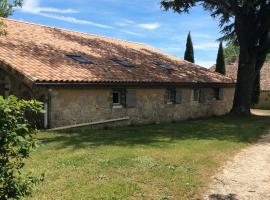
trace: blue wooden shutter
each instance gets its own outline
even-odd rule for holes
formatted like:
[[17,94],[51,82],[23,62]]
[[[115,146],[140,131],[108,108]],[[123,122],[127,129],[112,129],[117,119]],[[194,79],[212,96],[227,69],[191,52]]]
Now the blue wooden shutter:
[[202,103],[206,103],[207,99],[207,89],[203,88],[204,89],[200,89],[199,96],[199,102]]
[[126,97],[126,106],[129,108],[135,108],[137,104],[136,91],[132,90],[127,90]]
[[219,100],[223,100],[224,96],[224,89],[223,88],[219,88]]
[[182,91],[180,90],[176,90],[175,101],[176,104],[181,104],[182,102]]
[[126,107],[126,93],[127,93],[126,89],[122,89],[118,90],[120,91],[120,102],[123,107]]

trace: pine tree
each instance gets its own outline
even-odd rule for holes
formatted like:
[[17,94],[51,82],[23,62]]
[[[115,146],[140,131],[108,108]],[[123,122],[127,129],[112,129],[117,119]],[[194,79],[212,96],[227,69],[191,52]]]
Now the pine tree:
[[216,63],[216,69],[215,71],[219,73],[224,75],[226,74],[225,63],[224,57],[223,46],[222,42],[220,42],[218,53]]
[[190,32],[189,33],[187,38],[186,49],[184,57],[185,60],[193,63],[195,62],[194,59],[194,53],[192,40]]

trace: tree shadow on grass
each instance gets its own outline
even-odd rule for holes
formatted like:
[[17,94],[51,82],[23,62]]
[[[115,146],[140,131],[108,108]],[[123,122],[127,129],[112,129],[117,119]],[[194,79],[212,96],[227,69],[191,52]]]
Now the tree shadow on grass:
[[72,147],[73,148],[96,147],[104,145],[121,146],[148,145],[146,146],[161,147],[182,140],[215,140],[251,143],[257,140],[262,133],[270,126],[270,117],[264,117],[252,116],[239,119],[239,118],[228,116],[223,117],[219,117],[207,119],[183,121],[182,122],[152,125],[145,125],[124,127],[100,129],[87,128],[73,129],[47,134],[40,140],[44,144],[48,144],[53,143],[58,149]]
[[209,196],[209,200],[238,200],[238,197],[237,199],[235,194],[222,195],[218,194],[213,194]]

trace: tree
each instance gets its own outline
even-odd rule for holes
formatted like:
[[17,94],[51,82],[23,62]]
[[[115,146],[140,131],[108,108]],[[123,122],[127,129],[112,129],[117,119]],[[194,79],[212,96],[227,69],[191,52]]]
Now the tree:
[[253,85],[257,74],[260,73],[261,68],[266,59],[267,54],[270,50],[270,37],[268,37],[270,32],[270,0],[241,0],[237,1],[231,0],[224,0],[220,1],[214,0],[162,0],[161,3],[162,7],[166,10],[171,9],[178,13],[188,12],[193,7],[197,5],[202,5],[204,9],[210,12],[212,17],[219,19],[220,25],[222,28],[221,32],[224,34],[222,39],[226,40],[230,40],[238,43],[240,48],[236,89],[232,111],[230,112],[237,114],[243,114],[245,115],[250,114],[251,100]]
[[224,54],[225,62],[226,64],[230,64],[230,63],[238,61],[239,53],[239,48],[238,46],[233,44],[229,42],[224,49]]
[[[239,46],[236,44],[232,44],[234,43],[229,42],[224,49],[225,63],[228,64],[229,64],[238,60],[239,54]],[[270,62],[270,53],[267,55],[266,62]]]
[[29,122],[25,117],[26,112],[32,112],[36,113],[41,112],[42,108],[42,104],[34,100],[30,101],[19,100],[15,97],[11,95],[8,99],[4,99],[0,96],[0,200],[17,199],[15,200],[21,199],[26,196],[30,195],[33,188],[38,182],[42,180],[42,176],[40,177],[34,177],[28,174],[23,173],[24,159],[28,157],[30,152],[36,145],[35,141],[33,137],[35,135],[36,131],[35,127],[29,123]]
[[260,95],[260,73],[258,73],[255,78],[253,86],[252,95],[252,100],[251,98],[252,105],[254,105],[258,104]]
[[[229,64],[238,60],[239,52],[239,46],[235,44],[229,43],[225,48],[225,56],[226,64]],[[257,74],[254,81],[252,93],[251,102],[252,105],[256,105],[259,101],[260,93],[260,73],[257,73]],[[268,59],[267,57],[266,61],[270,61],[270,54],[268,54]]]
[[187,38],[186,47],[184,58],[185,60],[193,63],[195,62],[194,59],[194,53],[192,40],[191,35],[190,31]]
[[[13,13],[13,8],[16,7],[21,7],[22,5],[23,0],[0,0],[0,17],[7,18],[9,16]],[[5,28],[4,30],[5,25],[1,20],[0,22],[0,35],[5,35],[6,33]]]
[[224,75],[226,74],[226,71],[224,57],[223,46],[222,42],[220,42],[219,49],[218,48],[218,53],[216,63],[216,69],[215,71]]

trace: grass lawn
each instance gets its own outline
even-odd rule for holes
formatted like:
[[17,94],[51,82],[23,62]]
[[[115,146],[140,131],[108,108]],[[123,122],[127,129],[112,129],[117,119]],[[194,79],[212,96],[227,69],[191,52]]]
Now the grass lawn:
[[152,199],[156,200],[177,199],[194,199],[200,196],[208,185],[210,178],[225,161],[231,158],[238,151],[256,140],[270,125],[270,117],[252,117],[241,119],[226,117],[180,122],[179,123],[127,127],[96,130],[88,128],[69,130],[64,132],[42,133],[38,135],[41,145],[27,162],[27,170],[35,174],[45,173],[45,180],[34,193],[31,199],[42,200],[59,200],[77,200],[100,199],[109,200],[132,199]]

